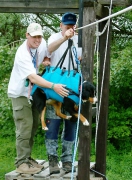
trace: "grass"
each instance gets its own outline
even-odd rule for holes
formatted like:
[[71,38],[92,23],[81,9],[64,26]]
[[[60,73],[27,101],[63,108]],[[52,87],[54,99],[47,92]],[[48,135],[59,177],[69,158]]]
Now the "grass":
[[15,166],[14,165],[15,149],[15,140],[13,140],[9,138],[3,139],[5,138],[0,138],[0,143],[1,141],[0,146],[0,180],[4,180],[5,178],[4,179],[5,174],[13,170],[14,170]]
[[[122,152],[121,150],[119,151],[114,148],[111,144],[108,144],[107,157],[107,168],[106,175],[108,180],[132,180],[132,152],[130,151],[128,152],[124,150]],[[5,180],[5,174],[15,169],[14,163],[16,154],[15,145],[15,138],[6,137],[8,138],[4,139],[6,138],[0,138],[0,180]],[[40,141],[40,137],[38,136],[35,140],[35,142],[33,150],[33,154],[32,154],[35,159],[43,159],[47,160],[47,158],[45,146],[43,142],[43,138],[41,136],[41,143]],[[93,152],[91,156],[91,161],[95,161],[94,150],[93,146],[92,148],[92,152]]]
[[118,152],[117,152],[111,156],[107,156],[107,176],[109,180],[132,180],[132,152],[125,153],[121,154]]

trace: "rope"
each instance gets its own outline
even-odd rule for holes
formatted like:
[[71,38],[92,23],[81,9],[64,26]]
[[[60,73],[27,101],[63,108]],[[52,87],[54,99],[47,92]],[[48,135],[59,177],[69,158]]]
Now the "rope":
[[82,75],[81,73],[81,86],[80,90],[79,103],[78,117],[77,124],[76,134],[75,141],[74,149],[73,156],[72,167],[71,180],[73,180],[74,168],[74,164],[77,150],[78,144],[78,132],[79,128],[80,116],[81,105],[82,97],[82,82],[83,82],[82,78],[83,80]]
[[78,72],[81,72],[80,65],[80,61],[78,59],[76,48],[74,45],[72,48],[73,49],[73,53],[75,57],[76,65],[77,63],[77,68]]
[[132,5],[120,11],[108,16],[97,21],[90,24],[86,25],[82,27],[77,28],[74,30],[79,30],[84,28],[89,27],[93,25],[95,25],[99,23],[114,17],[124,13],[128,11],[132,10]]
[[[97,34],[96,38],[96,42],[95,47],[97,48],[95,48],[97,52],[97,59],[96,68],[97,70],[96,75],[97,79],[96,90],[97,94],[96,92],[97,95],[96,96],[98,100],[98,78],[99,80],[98,75],[99,60],[99,33],[95,33]],[[98,102],[97,100],[96,107],[96,130],[95,134],[96,132],[95,137],[95,151],[96,149],[96,138],[97,130],[98,118],[97,114],[99,113],[98,110]],[[99,32],[98,25],[97,23],[96,26],[96,31]]]
[[73,177],[74,173],[74,164],[77,150],[78,144],[78,132],[79,128],[80,116],[81,107],[82,97],[82,84],[83,80],[80,66],[80,62],[77,57],[77,52],[75,47],[73,45],[73,51],[76,61],[76,62],[79,66],[79,72],[81,76],[81,83],[80,88],[79,103],[78,115],[77,126],[76,131],[75,142],[73,156],[72,165],[71,180],[73,180],[74,176]]
[[[102,32],[96,31],[95,35],[97,36],[101,36],[106,30],[108,26],[109,22],[108,20],[107,23],[106,23],[104,28]],[[98,26],[98,23],[95,25]]]
[[72,48],[73,49],[73,53],[75,57],[76,64],[79,65],[80,65],[80,61],[78,60],[76,48],[74,45]]

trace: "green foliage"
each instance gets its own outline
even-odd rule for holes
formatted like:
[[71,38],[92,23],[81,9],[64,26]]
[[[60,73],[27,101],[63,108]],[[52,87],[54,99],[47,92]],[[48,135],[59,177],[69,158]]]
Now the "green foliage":
[[112,140],[110,141],[113,142],[116,147],[122,146],[123,148],[122,144],[125,140],[126,141],[128,142],[128,146],[130,146],[131,131],[132,125],[132,92],[132,85],[131,87],[132,81],[132,63],[131,58],[132,60],[132,54],[131,47],[132,43],[130,42],[131,43],[127,43],[127,45],[124,49],[117,51],[117,46],[113,46],[112,52],[111,67],[110,91],[109,104],[109,115],[108,134],[108,138]]
[[28,27],[29,23],[34,22],[40,23],[39,24],[42,26],[44,38],[46,41],[50,35],[54,32],[57,32],[61,29],[59,28],[60,22],[60,17],[62,17],[58,14],[45,14],[39,13],[35,14],[29,13],[1,13],[0,16],[0,46],[4,46],[18,40],[25,39],[25,35],[27,27]]
[[25,29],[26,27],[21,21],[22,18],[23,20],[22,14],[16,13],[0,13],[0,23],[1,21],[0,26],[0,46],[3,46],[12,42],[18,40],[25,38],[25,31],[26,33]]
[[9,79],[10,74],[13,66],[14,59],[14,55],[16,51],[16,48],[12,49],[8,48],[1,48],[0,53],[0,87],[0,97],[1,101],[0,106],[0,129],[2,130],[0,134],[3,137],[14,135],[14,124],[12,114],[11,100],[7,97],[7,90]]
[[132,170],[131,172],[132,166],[132,155],[131,150],[129,151],[118,151],[110,144],[108,144],[107,162],[106,170],[107,170],[106,172],[108,179],[112,180],[116,180],[118,179],[122,180],[126,179],[131,180],[132,178]]
[[1,47],[0,52],[0,73],[1,71],[0,76],[0,81],[2,81],[6,78],[9,78],[13,65],[14,60],[14,56],[17,48],[13,48],[11,50],[10,47],[6,46],[8,47]]
[[131,128],[132,124],[131,120],[132,116],[132,107],[127,109],[126,110],[121,108],[122,109],[116,110],[118,109],[114,106],[110,106],[109,111],[110,111],[109,116],[109,123],[110,127],[108,135],[108,138],[113,138],[118,139],[119,137],[122,138],[129,137],[131,134]]
[[[132,21],[132,15],[131,11],[127,11],[129,12],[124,13],[119,16],[114,17],[112,20],[112,43],[116,45],[117,44],[120,48],[124,48],[129,41],[132,41],[132,25],[131,27]],[[124,9],[124,7],[120,8],[122,7],[114,7],[113,10],[114,13],[119,11],[123,9]]]

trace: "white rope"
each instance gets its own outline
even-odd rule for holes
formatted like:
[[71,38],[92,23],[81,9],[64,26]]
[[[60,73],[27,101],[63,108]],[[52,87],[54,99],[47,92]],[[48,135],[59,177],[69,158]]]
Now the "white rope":
[[71,180],[73,180],[74,170],[74,164],[77,150],[78,144],[78,133],[79,129],[80,115],[81,108],[82,94],[82,88],[83,80],[81,71],[80,70],[81,78],[80,92],[79,99],[79,107],[78,114],[77,127],[76,131],[75,142],[73,156],[72,165]]
[[119,15],[131,10],[132,10],[132,5],[122,10],[120,10],[120,11],[108,16],[97,21],[90,24],[86,25],[82,27],[77,28],[74,30],[79,30],[84,28],[89,27],[96,24],[104,21]]
[[[97,72],[96,73],[96,78],[97,82],[96,87],[96,93],[97,91],[96,95],[97,99],[98,99],[98,78],[99,80],[98,75],[99,61],[99,33],[97,33],[96,38],[96,53],[97,57],[96,68]],[[98,122],[98,118],[97,114],[99,113],[98,110],[98,101],[96,104],[96,125],[95,140],[95,152],[96,150],[96,141],[97,137],[96,139],[97,131],[97,129],[98,125],[97,127]],[[96,31],[99,32],[98,24],[96,24]]]
[[78,115],[77,124],[75,138],[74,149],[73,156],[72,165],[71,180],[73,180],[74,176],[74,164],[76,156],[76,154],[78,146],[78,133],[79,129],[80,115],[81,108],[82,98],[82,89],[83,79],[81,70],[80,63],[78,59],[78,56],[77,51],[74,45],[73,47],[73,51],[75,58],[76,63],[78,66],[78,70],[80,74],[80,89],[79,100],[79,104]]
[[[104,58],[103,71],[101,85],[101,89],[99,103],[97,108],[98,112],[96,114],[96,127],[95,142],[95,148],[96,150],[97,135],[99,120],[100,111],[101,105],[102,95],[104,80],[104,76],[106,65],[106,60],[107,52],[108,42],[109,36],[110,22],[110,17],[107,23],[108,23],[107,35],[106,39],[105,54]],[[111,1],[109,11],[109,16],[108,16],[109,18],[111,13],[112,7],[112,0]],[[99,48],[99,43],[98,41],[98,45],[97,52]]]
[[100,31],[99,33],[98,24],[97,22],[96,26],[96,30],[95,34],[97,38],[96,39],[95,44],[94,53],[95,55],[96,50],[98,54],[98,51],[95,49],[97,49],[98,39],[99,41],[99,36],[100,36],[106,31],[108,24],[108,20],[107,23],[106,23],[104,28],[101,33]]
[[[108,20],[107,23],[106,23],[104,28],[102,32],[100,32],[98,31],[100,30],[96,31],[95,35],[97,36],[101,36],[106,30],[108,26],[109,22]],[[97,24],[96,24],[97,26],[99,25]]]

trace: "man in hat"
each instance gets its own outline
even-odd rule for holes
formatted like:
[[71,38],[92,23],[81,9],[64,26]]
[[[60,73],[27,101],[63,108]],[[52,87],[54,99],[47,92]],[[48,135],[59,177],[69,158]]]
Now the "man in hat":
[[[77,18],[75,14],[70,12],[66,12],[62,17],[62,19],[60,25],[61,31],[58,33],[52,34],[48,40],[48,51],[51,56],[50,59],[51,66],[56,66],[58,62],[64,53],[68,46],[68,40],[70,37],[73,41],[74,45],[78,52],[78,38],[77,33],[76,35],[74,31],[76,24]],[[48,106],[47,109],[46,123],[48,128],[45,139],[46,146],[49,162],[50,175],[51,174],[56,173],[60,173],[60,170],[58,166],[58,152],[57,154],[58,144],[59,127],[60,125],[62,120],[57,116],[56,115],[52,106]],[[72,151],[75,138],[76,122],[72,122],[69,120],[64,120],[64,123],[62,137],[62,154],[60,158],[61,158],[62,166],[63,170],[67,172],[71,172],[72,168]],[[69,54],[68,53],[64,61],[63,65],[67,70],[68,66]],[[74,60],[74,65],[76,68],[75,58]]]
[[[28,174],[33,174],[37,173],[41,171],[43,167],[42,165],[37,163],[31,156],[32,149],[33,145],[33,141],[35,134],[37,130],[40,119],[39,118],[39,114],[30,96],[31,87],[31,83],[36,84],[41,87],[50,88],[52,87],[53,83],[47,81],[38,75],[37,76],[39,66],[47,55],[46,43],[43,37],[42,27],[37,23],[32,23],[27,27],[26,38],[27,38],[24,42],[18,49],[15,56],[14,66],[13,67],[8,87],[8,97],[10,97],[12,102],[13,111],[13,115],[16,128],[16,149],[17,155],[15,163],[16,167],[16,172]],[[54,91],[58,93],[59,95],[63,96],[67,96],[67,90],[60,84],[54,84]]]

